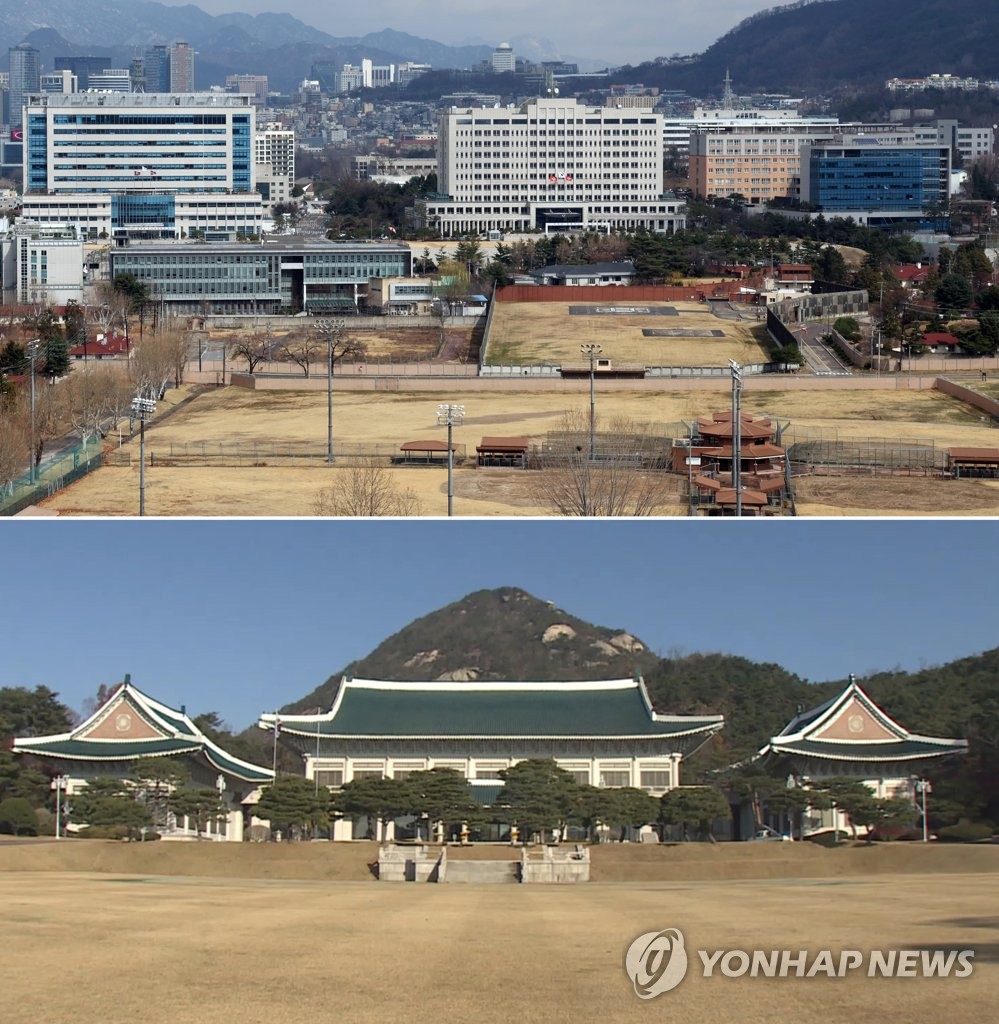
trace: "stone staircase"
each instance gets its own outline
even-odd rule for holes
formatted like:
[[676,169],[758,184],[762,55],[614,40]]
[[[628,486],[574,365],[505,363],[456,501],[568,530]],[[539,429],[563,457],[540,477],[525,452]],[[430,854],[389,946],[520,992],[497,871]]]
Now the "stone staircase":
[[521,863],[517,861],[459,860],[452,858],[447,861],[446,869],[441,880],[447,883],[503,884],[520,882]]

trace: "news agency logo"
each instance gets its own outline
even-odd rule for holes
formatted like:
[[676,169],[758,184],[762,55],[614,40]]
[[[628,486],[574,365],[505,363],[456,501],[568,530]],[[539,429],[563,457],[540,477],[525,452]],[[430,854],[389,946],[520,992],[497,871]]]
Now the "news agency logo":
[[687,970],[687,959],[682,932],[674,928],[668,928],[661,931],[645,933],[633,941],[626,954],[626,970],[633,983],[636,995],[642,999],[651,999],[676,987],[683,979]]
[[[871,978],[943,977],[966,978],[973,974],[975,950],[906,949],[900,950],[872,950],[866,953],[859,950],[820,950],[814,953],[804,950],[736,950],[696,950],[704,978],[757,978],[794,977],[798,978],[864,976]],[[625,959],[625,969],[639,998],[652,999],[677,987],[687,974],[688,961],[683,934],[676,927],[639,935],[628,948]]]

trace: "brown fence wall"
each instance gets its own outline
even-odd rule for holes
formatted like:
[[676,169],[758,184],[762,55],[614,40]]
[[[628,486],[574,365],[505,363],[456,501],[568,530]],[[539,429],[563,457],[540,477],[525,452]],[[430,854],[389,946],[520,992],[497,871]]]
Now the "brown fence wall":
[[946,378],[937,378],[934,385],[936,389],[961,400],[985,412],[992,417],[999,418],[999,402],[968,387]]

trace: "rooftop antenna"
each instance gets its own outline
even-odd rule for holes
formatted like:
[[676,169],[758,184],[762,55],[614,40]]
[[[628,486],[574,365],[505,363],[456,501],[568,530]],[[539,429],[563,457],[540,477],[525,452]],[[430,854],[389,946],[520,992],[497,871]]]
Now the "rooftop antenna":
[[734,106],[734,97],[729,69],[727,68],[724,80],[724,84],[722,100],[722,105],[724,109],[732,109]]

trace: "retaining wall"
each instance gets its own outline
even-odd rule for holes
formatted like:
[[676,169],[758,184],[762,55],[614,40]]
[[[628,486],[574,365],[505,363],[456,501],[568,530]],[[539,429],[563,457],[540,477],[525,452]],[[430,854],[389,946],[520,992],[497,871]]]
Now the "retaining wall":
[[937,378],[934,384],[935,389],[939,390],[951,396],[959,399],[986,413],[991,417],[999,419],[999,401],[983,394],[965,385],[960,384],[947,378]]

